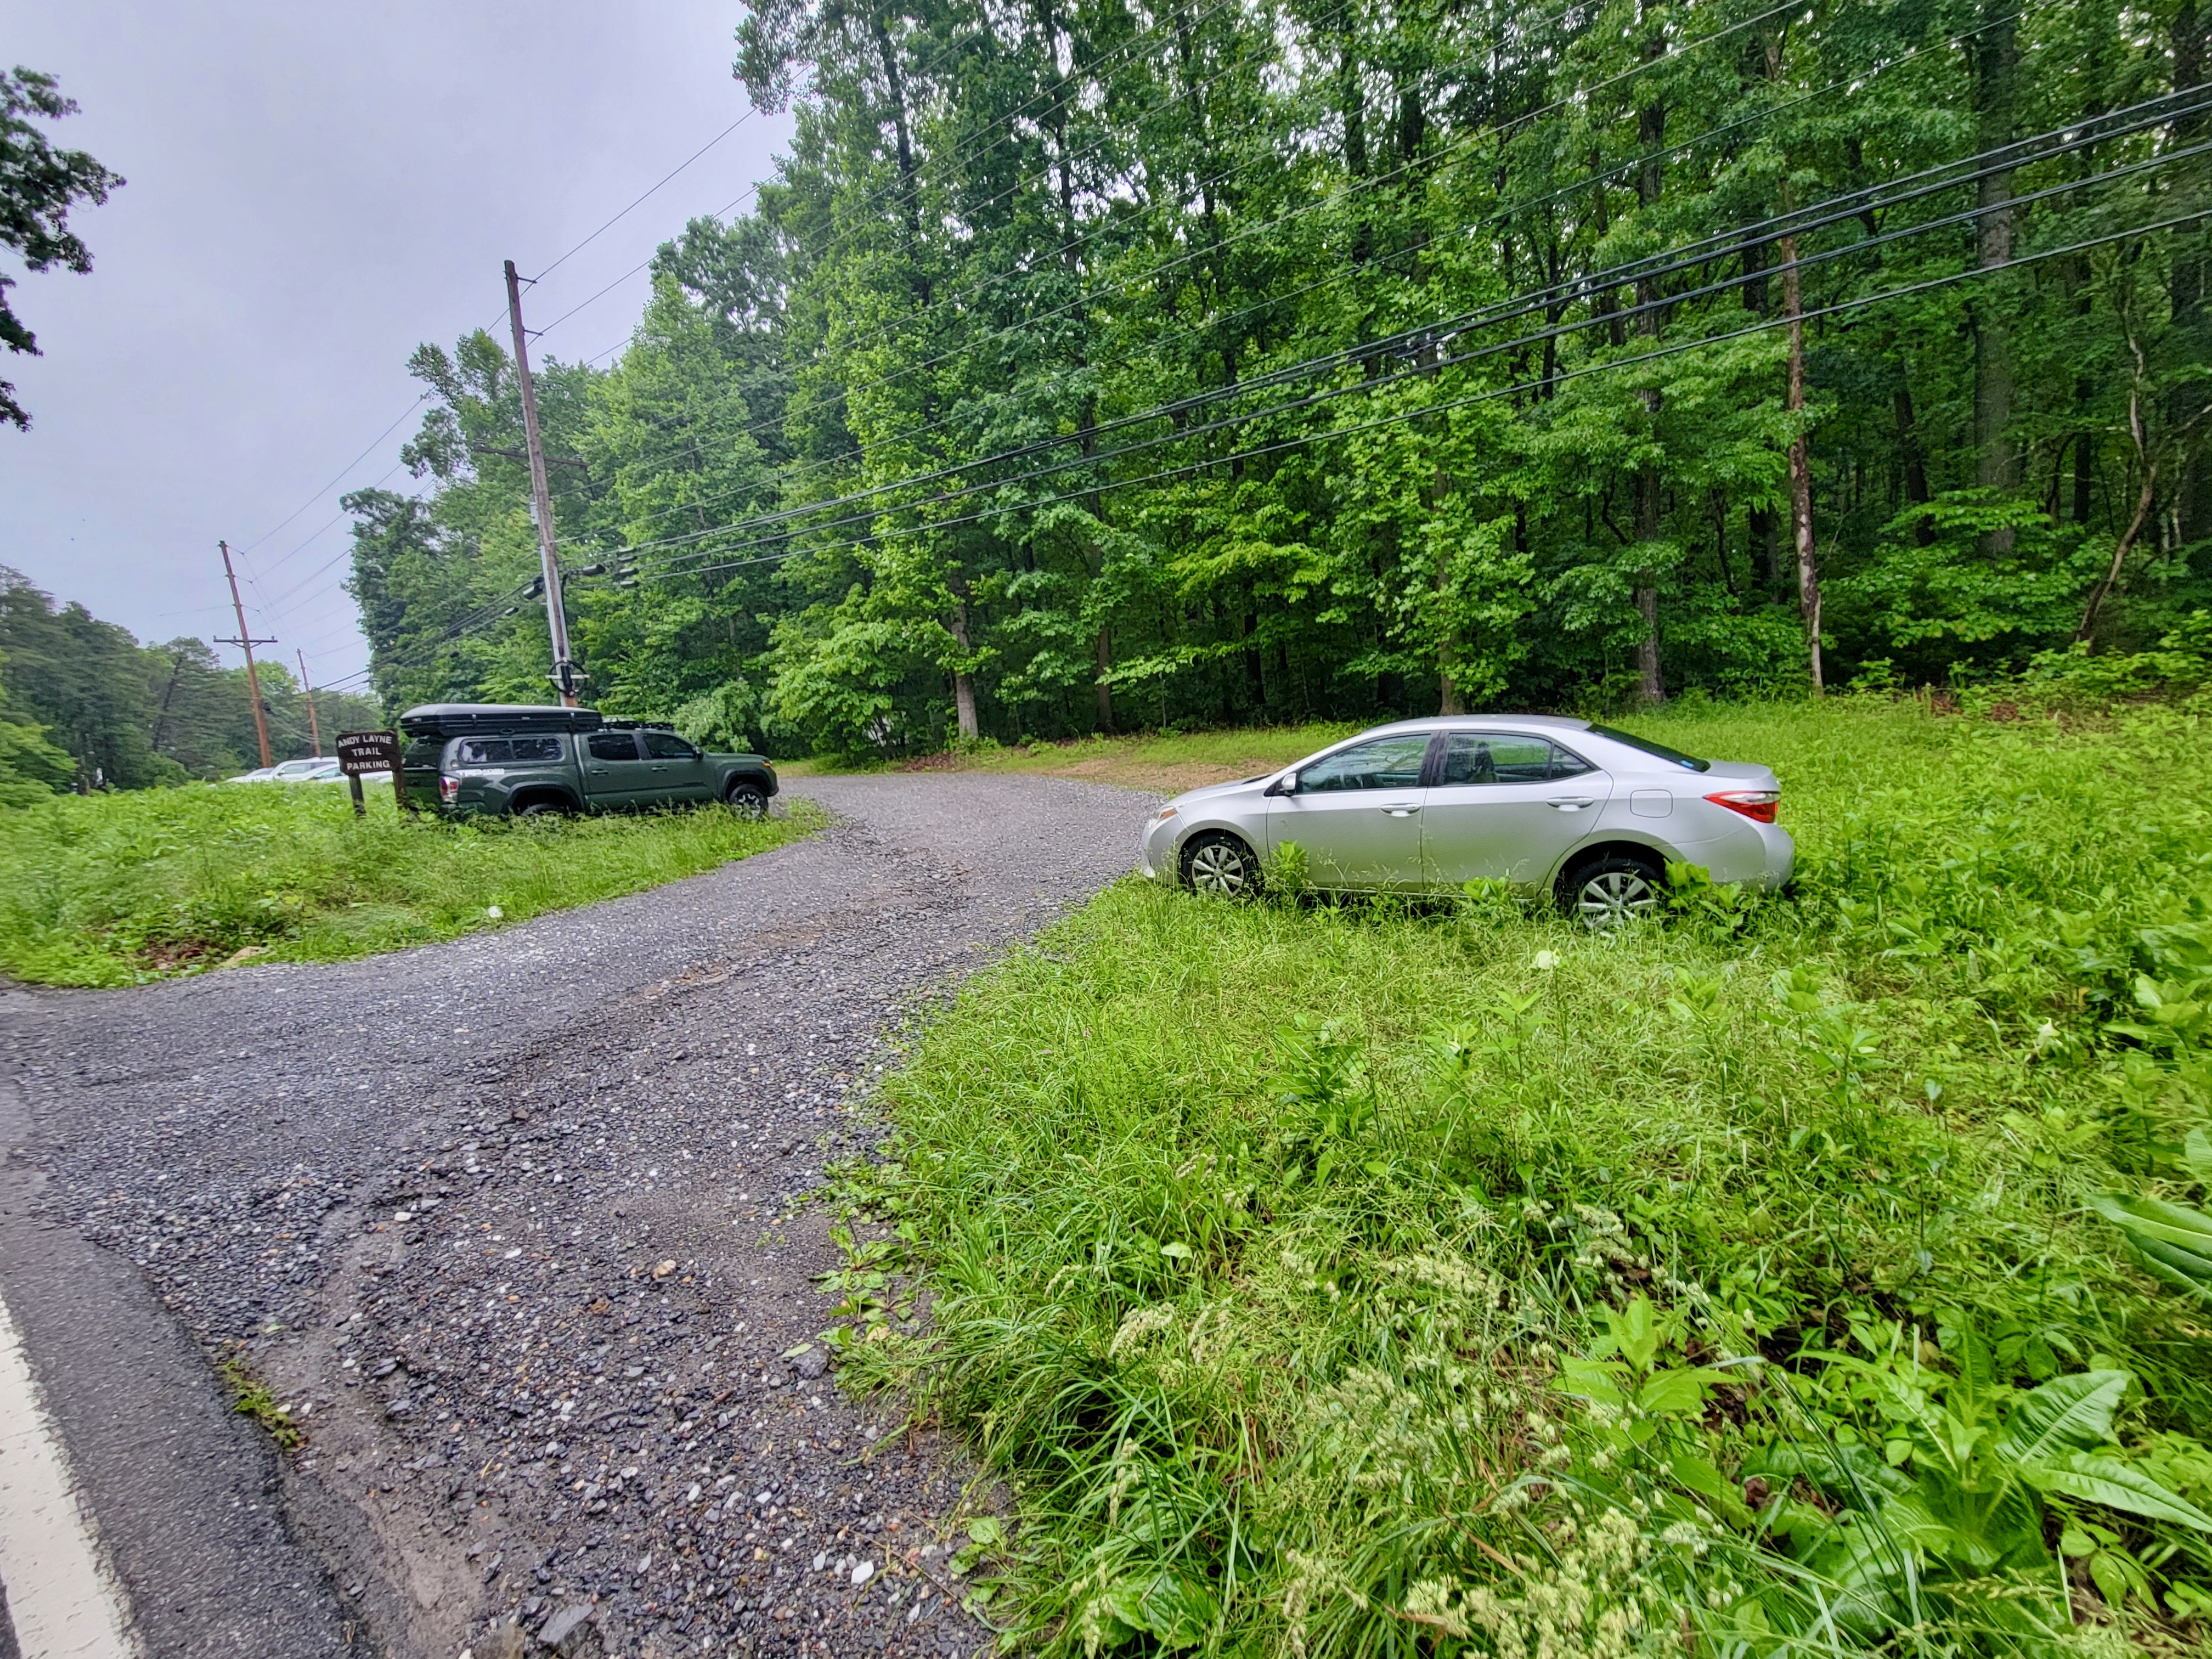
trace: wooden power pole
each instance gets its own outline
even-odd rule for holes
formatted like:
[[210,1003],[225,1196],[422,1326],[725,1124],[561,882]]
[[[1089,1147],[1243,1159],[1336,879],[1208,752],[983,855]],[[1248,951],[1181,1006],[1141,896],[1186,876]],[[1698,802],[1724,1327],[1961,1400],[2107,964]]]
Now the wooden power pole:
[[318,717],[312,689],[304,659],[304,651],[295,648],[301,671],[301,684],[310,724],[311,741],[313,757],[319,758],[321,754]]
[[275,643],[274,640],[257,640],[251,636],[246,622],[234,573],[226,542],[218,541],[240,632],[237,639],[217,641],[238,644],[244,653],[251,701],[262,767],[265,769],[274,765],[264,707],[258,688],[257,672],[252,647],[256,643]]
[[515,360],[519,380],[533,508],[541,556],[542,575],[553,659],[552,680],[565,707],[577,707],[576,690],[580,678],[570,659],[547,476],[520,299],[520,281],[514,263],[508,259],[504,266]]

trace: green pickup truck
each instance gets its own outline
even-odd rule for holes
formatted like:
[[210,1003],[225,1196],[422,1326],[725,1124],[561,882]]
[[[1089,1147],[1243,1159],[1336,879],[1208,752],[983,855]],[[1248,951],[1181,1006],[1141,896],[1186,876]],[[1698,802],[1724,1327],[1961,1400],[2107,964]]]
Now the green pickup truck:
[[528,817],[638,810],[719,802],[749,816],[763,816],[779,787],[774,769],[763,756],[704,753],[665,724],[607,720],[586,708],[478,704],[432,704],[409,709],[398,720],[405,739],[403,764],[408,800],[450,814]]

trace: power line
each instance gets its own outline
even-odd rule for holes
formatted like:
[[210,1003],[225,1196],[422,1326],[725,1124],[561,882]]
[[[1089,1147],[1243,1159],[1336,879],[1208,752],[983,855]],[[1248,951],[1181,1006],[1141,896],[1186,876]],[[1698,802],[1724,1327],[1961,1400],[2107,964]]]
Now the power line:
[[[1547,384],[1541,380],[1525,379],[1443,402],[1395,412],[1364,422],[1302,434],[1135,477],[1112,481],[1011,508],[993,507],[924,526],[896,527],[854,538],[848,549],[905,536],[933,532],[1017,511],[1033,511],[1051,502],[1165,483],[1228,465],[1453,412],[1456,410],[1525,394]],[[1956,272],[1803,311],[1795,320],[1802,323],[1843,315],[2026,265],[2069,256],[2122,240],[2197,222],[2201,215],[2182,214],[2016,257],[2007,267],[1970,266]],[[1781,316],[1760,319],[1737,329],[1562,371],[1550,378],[1551,386],[1638,367],[1789,326],[1793,319]],[[728,561],[678,574],[702,574],[721,569],[782,562],[806,550],[791,549],[782,552]],[[503,612],[449,629],[440,642],[497,621]],[[398,669],[434,666],[434,658],[389,660],[377,666]],[[663,573],[644,573],[641,580],[660,580]]]
[[757,113],[757,106],[750,106],[736,119],[586,236],[544,268],[532,282],[541,281],[594,240],[730,136]]
[[[1481,311],[1417,326],[1138,412],[1094,423],[1083,432],[1062,434],[919,475],[927,480],[1097,438],[1103,433],[1152,419],[1164,418],[1322,369],[1390,353],[1398,343],[1415,335],[1467,329],[1485,318],[1520,314],[1541,304],[1571,303],[1581,291],[1668,276],[1733,247],[1771,240],[1783,234],[1824,227],[1878,206],[1887,208],[1967,183],[1987,174],[2165,123],[2203,106],[2209,94],[2198,88],[2153,100],[2086,123],[2077,123],[1972,156],[1956,159],[1757,223],[1731,225],[1688,246],[1577,277]],[[747,526],[806,514],[909,486],[919,480],[910,477],[741,521]],[[724,526],[653,542],[633,543],[622,552],[696,541],[739,526]],[[786,469],[787,479],[847,459],[865,459],[864,446],[834,458]],[[646,521],[745,492],[731,491],[645,515]],[[977,402],[982,405],[1037,391],[1034,386],[991,394]],[[1527,203],[1499,209],[1493,220],[1526,210]],[[1267,295],[1247,309],[1260,309],[1280,301]],[[1927,179],[1936,182],[1902,193],[1903,187]],[[1984,165],[1973,173],[1958,174],[1978,160]],[[1588,187],[1583,180],[1557,193]]]
[[[1217,257],[1249,238],[1274,230],[1305,215],[1342,205],[1345,199],[1363,191],[1376,189],[1412,171],[1449,166],[1458,151],[1486,137],[1505,136],[1514,129],[1596,94],[1670,60],[1665,57],[1640,60],[1610,76],[1543,105],[1460,135],[1435,153],[1409,158],[1395,167],[1352,181],[1329,195],[1248,227],[1216,244],[1185,253],[1040,313],[1028,313],[996,331],[859,386],[841,386],[824,400],[824,408],[848,402],[857,393],[883,389],[913,374],[994,344],[1109,295],[1127,294],[1143,283],[1206,258]],[[1033,272],[1042,264],[1077,250],[1109,230],[1130,228],[1128,222],[1108,216],[1079,236],[1035,256],[1024,267],[978,278],[845,343],[847,350],[856,350],[926,319],[960,299]],[[1674,58],[1791,9],[1796,0],[1786,3],[1683,44],[1672,55]],[[1200,189],[1224,183],[1269,156],[1260,154],[1222,173],[1198,180]],[[1583,0],[1573,1],[1543,21],[1538,30],[1553,27],[1583,7]],[[736,430],[757,438],[788,421],[754,421]],[[1162,198],[1146,210],[1145,216],[1188,203],[1179,198]],[[1455,70],[1473,60],[1470,54],[1438,67]],[[668,455],[697,448],[695,443],[672,447]],[[1172,95],[1154,110],[1176,100]]]
[[421,394],[364,449],[337,473],[330,481],[256,540],[238,551],[241,558],[268,540],[323,497],[380,444],[432,394],[427,391]]
[[[789,522],[1006,461],[1061,448],[1100,433],[1169,419],[1244,395],[1352,365],[1374,355],[1401,356],[1408,345],[1438,349],[1447,337],[1492,328],[1515,317],[1640,281],[1647,283],[1708,261],[1717,244],[1767,241],[1816,229],[1972,183],[1990,173],[2019,165],[2015,152],[2050,138],[2051,134],[1934,169],[1955,175],[1907,190],[1875,187],[1577,278],[1574,282],[1285,368],[1242,384],[1116,417],[1082,434],[1063,434],[837,497],[656,543],[635,544],[607,554],[615,557]],[[1663,295],[1635,306],[1396,371],[1099,453],[1085,453],[1006,477],[986,479],[914,501],[886,501],[861,513],[781,532],[784,538],[835,529],[893,511],[913,511],[1077,469],[1105,466],[1121,456],[1204,436],[1247,422],[1346,396],[1372,392],[1403,380],[1618,320],[1679,306],[1756,280],[1764,271],[1750,271],[1684,293]],[[1979,206],[1800,258],[1801,268],[1868,252],[1896,241],[1978,218],[1984,210]],[[2205,153],[2212,144],[2202,144],[2012,198],[2015,207],[2090,187]],[[2053,155],[2113,136],[2100,130],[2051,149]],[[2212,108],[2212,94],[2198,94],[2200,106]],[[1984,164],[1970,173],[1959,170],[1977,159]]]
[[[1148,30],[1139,32],[1096,60],[1083,64],[1044,89],[1029,95],[981,131],[957,144],[946,156],[927,156],[921,165],[957,167],[981,153],[998,130],[1018,119],[1032,102],[1061,90],[1083,74],[1097,75],[1103,68],[1111,68],[1115,56],[1132,52]],[[540,337],[648,268],[659,256],[653,254],[557,317],[537,333]],[[810,247],[796,238],[800,251],[811,258],[823,258],[849,243],[855,231],[837,231]],[[865,194],[863,207],[878,206],[905,191],[903,181],[880,186]],[[969,42],[964,40],[950,43],[926,64],[918,66],[924,74],[935,70]],[[762,188],[757,181],[711,217],[722,221]],[[1218,0],[1190,21],[1194,28],[1237,0]],[[621,349],[624,340],[583,361],[590,365]],[[1105,135],[1093,144],[1105,143]]]
[[[852,538],[849,548],[898,537],[930,533],[1061,501],[1167,483],[1227,465],[1522,395],[1540,388],[1644,365],[1788,326],[1791,319],[1779,315],[1723,332],[1555,373],[1548,382],[1533,378],[1356,423],[1302,434],[1127,479],[1111,480],[1046,498],[986,509],[920,526],[899,526]],[[2201,222],[2202,214],[2185,213],[2016,257],[2008,265],[1988,268],[1971,266],[1957,272],[1803,311],[1799,322],[1838,316],[2050,259],[2063,258],[2126,239]],[[700,575],[726,568],[782,561],[806,550],[793,550],[673,571],[641,571],[640,580],[661,580],[672,574]]]

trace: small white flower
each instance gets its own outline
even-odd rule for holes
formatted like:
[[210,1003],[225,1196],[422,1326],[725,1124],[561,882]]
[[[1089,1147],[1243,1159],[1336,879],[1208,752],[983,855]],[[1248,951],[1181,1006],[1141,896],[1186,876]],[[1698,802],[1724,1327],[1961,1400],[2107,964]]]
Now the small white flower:
[[488,918],[495,921],[501,919],[503,915],[502,908],[495,903],[487,907],[485,913]]

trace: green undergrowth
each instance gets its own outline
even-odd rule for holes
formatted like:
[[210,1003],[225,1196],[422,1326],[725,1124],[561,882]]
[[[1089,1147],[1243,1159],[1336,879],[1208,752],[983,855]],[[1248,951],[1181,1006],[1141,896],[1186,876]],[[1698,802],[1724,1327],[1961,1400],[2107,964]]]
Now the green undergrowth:
[[853,1385],[895,1387],[968,1439],[1020,1500],[1002,1608],[1014,1638],[1055,1652],[1587,1655],[2203,1650],[2212,1588],[2212,1307],[2157,1278],[2090,1201],[2107,1193],[2203,1207],[2211,1148],[2212,770],[2200,721],[2156,708],[2075,726],[1938,716],[1919,704],[1842,701],[1826,707],[1707,708],[1639,724],[1684,748],[1774,764],[1801,851],[1800,892],[1771,902],[1683,879],[1668,923],[1597,937],[1481,890],[1441,906],[1213,902],[1127,881],[968,988],[885,1088],[896,1132],[887,1163],[852,1172],[856,1206],[895,1225],[839,1283],[927,1285],[931,1317],[914,1335],[858,1293],[844,1362]]
[[337,960],[445,939],[681,879],[808,834],[820,820],[811,803],[794,802],[788,815],[749,821],[717,805],[676,813],[554,821],[460,823],[398,814],[386,791],[371,791],[368,816],[356,819],[345,791],[327,787],[212,786],[66,797],[0,812],[0,971],[22,981],[64,986],[110,986],[204,971],[239,961]]

